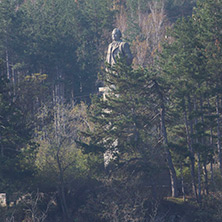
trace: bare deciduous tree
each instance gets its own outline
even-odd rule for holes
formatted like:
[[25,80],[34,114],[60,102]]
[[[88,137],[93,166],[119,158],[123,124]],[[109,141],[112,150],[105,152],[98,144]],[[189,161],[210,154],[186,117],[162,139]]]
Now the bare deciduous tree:
[[[167,22],[166,16],[164,10],[164,3],[163,1],[159,2],[155,1],[153,1],[149,3],[149,5],[150,13],[144,13],[140,11],[138,11],[139,17],[138,15],[139,20],[138,22],[140,29],[141,27],[142,35],[142,41],[138,39],[137,39],[133,42],[135,54],[135,59],[134,63],[137,65],[143,66],[145,67],[153,63],[154,56],[160,49],[160,43],[163,38],[165,35],[166,30]],[[143,53],[140,52],[143,50]]]
[[43,222],[46,220],[48,212],[50,208],[54,203],[55,205],[55,199],[53,195],[48,202],[47,201],[45,209],[40,209],[39,204],[43,202],[44,196],[44,194],[38,191],[37,190],[36,194],[27,194],[23,200],[24,205],[26,206],[25,211],[26,216],[24,221],[27,222]]
[[[76,177],[81,173],[81,169],[85,174],[87,171],[87,167],[83,164],[85,161],[84,156],[81,152],[77,147],[76,142],[81,137],[79,132],[87,128],[90,128],[90,124],[87,119],[86,110],[87,106],[83,104],[72,106],[58,105],[53,108],[54,120],[52,124],[50,124],[46,130],[43,129],[45,134],[46,132],[48,137],[40,137],[39,142],[40,146],[38,151],[36,164],[40,171],[41,172],[48,174],[48,177],[52,176],[55,183],[56,184],[62,210],[63,214],[63,221],[70,221],[70,213],[68,208],[66,187],[69,179],[71,180]],[[81,166],[77,165],[81,162]]]

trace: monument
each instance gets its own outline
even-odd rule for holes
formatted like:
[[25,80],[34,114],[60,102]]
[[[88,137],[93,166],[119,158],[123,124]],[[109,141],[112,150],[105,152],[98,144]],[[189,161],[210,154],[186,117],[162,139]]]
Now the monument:
[[6,207],[7,206],[6,199],[6,193],[0,193],[0,206],[2,207]]
[[[107,52],[106,61],[106,62],[112,66],[116,64],[118,58],[122,58],[126,63],[127,65],[131,65],[132,63],[133,57],[130,49],[129,44],[121,39],[122,35],[121,31],[117,28],[114,28],[113,32],[112,30],[112,42],[109,44]],[[108,95],[109,87],[100,87],[98,91],[103,93],[103,99],[107,99],[106,98],[107,93]]]
[[115,28],[112,32],[112,43],[109,44],[107,53],[106,62],[112,66],[117,63],[116,59],[122,57],[126,60],[127,65],[131,65],[133,57],[131,53],[130,48],[128,43],[121,40],[122,35],[120,30],[117,28]]
[[[115,28],[112,32],[112,42],[109,44],[106,58],[106,62],[111,66],[114,66],[117,62],[118,58],[121,59],[119,58],[123,59],[123,62],[126,62],[127,65],[131,65],[132,63],[133,57],[131,53],[130,48],[128,43],[121,40],[122,35],[121,31],[117,28]],[[117,140],[113,142],[113,147],[115,147],[115,149],[113,150],[108,149],[104,154],[104,163],[105,169],[109,164],[109,163],[111,160],[116,158],[116,155],[118,152],[117,148],[118,142]],[[103,99],[106,100],[106,95],[109,94],[110,90],[110,87],[111,87],[115,87],[116,86],[104,87],[100,87],[98,91],[103,93]],[[109,112],[109,110],[106,110],[106,112]]]

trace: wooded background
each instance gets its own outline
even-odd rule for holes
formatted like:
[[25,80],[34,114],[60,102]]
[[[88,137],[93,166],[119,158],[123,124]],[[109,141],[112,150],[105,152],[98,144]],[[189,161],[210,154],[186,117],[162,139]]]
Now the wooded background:
[[[221,58],[222,26],[222,0],[19,0],[0,0],[0,7],[0,188],[0,192],[7,194],[7,208],[2,207],[0,211],[2,221],[68,221],[190,221],[221,221],[221,210],[222,158],[221,152],[222,112],[222,62]],[[134,57],[132,66],[127,66],[120,60],[114,67],[106,69],[105,59],[108,45],[111,41],[111,32],[116,26],[123,32],[123,40],[128,42]],[[106,86],[115,85],[105,102],[97,90],[100,85]],[[103,154],[108,150],[114,155],[108,167],[104,169]]]

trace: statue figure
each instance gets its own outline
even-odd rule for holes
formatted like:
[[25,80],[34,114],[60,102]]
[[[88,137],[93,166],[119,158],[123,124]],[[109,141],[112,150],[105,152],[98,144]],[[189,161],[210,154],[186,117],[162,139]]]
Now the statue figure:
[[106,61],[108,63],[112,66],[112,65],[116,64],[116,58],[120,57],[124,57],[126,60],[127,65],[131,65],[133,57],[131,53],[130,48],[128,43],[122,41],[121,39],[122,35],[120,30],[117,28],[115,28],[112,32],[112,43],[109,44],[108,49]]
[[[119,58],[124,58],[127,65],[131,65],[133,58],[133,57],[130,50],[129,44],[121,40],[122,35],[120,30],[116,27],[112,32],[112,43],[109,44],[108,49],[106,60],[106,62],[112,66],[116,64],[116,59]],[[115,140],[112,145],[114,148],[114,150],[107,149],[104,154],[104,166],[106,169],[112,159],[113,160],[114,160],[119,152],[117,148],[118,142],[119,141]],[[99,91],[103,93],[103,100],[106,100],[106,96],[109,95],[111,87],[112,88],[116,88],[114,87],[116,86],[112,85],[111,86],[101,87],[100,86]],[[109,113],[110,112],[109,110],[105,110],[105,112]]]

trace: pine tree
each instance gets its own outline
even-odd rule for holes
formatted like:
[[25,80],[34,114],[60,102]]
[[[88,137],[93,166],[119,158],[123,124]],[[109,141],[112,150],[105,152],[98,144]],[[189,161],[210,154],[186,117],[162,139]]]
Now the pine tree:
[[171,188],[173,196],[177,196],[177,179],[171,156],[171,152],[168,147],[167,135],[165,121],[163,92],[155,79],[154,73],[141,68],[134,70],[123,62],[121,62],[111,68],[109,68],[105,78],[105,84],[109,89],[105,100],[99,97],[95,97],[91,107],[91,118],[95,125],[94,130],[91,134],[91,139],[92,147],[96,147],[103,151],[110,150],[118,157],[117,160],[121,162],[133,157],[141,158],[145,161],[150,161],[156,164],[158,163],[151,159],[156,159],[153,154],[155,149],[159,149],[161,156],[167,159],[169,169],[171,177]]
[[[31,185],[30,178],[33,178],[34,168],[32,167],[34,155],[35,144],[31,142],[31,130],[26,124],[25,118],[24,114],[17,104],[13,102],[13,95],[11,95],[11,90],[9,82],[6,77],[4,69],[1,69],[0,78],[0,158],[1,166],[0,175],[2,183],[0,188],[9,194],[14,191],[25,189],[27,189]],[[2,67],[4,63],[0,65]]]
[[[207,82],[206,63],[206,59],[202,52],[203,46],[197,37],[196,30],[192,18],[191,18],[177,22],[172,33],[173,41],[171,44],[167,44],[164,50],[162,60],[162,67],[164,71],[164,78],[171,90],[169,96],[173,106],[177,109],[184,121],[185,129],[186,129],[187,145],[190,153],[191,171],[194,195],[196,192],[196,187],[195,183],[196,179],[195,174],[195,153],[198,157],[198,199],[201,200],[201,157],[201,152],[206,152],[204,139],[206,134],[206,127],[204,117],[204,96],[207,89],[206,86]],[[178,124],[182,123],[180,120]]]
[[215,110],[212,115],[217,116],[217,124],[216,128],[217,142],[218,155],[220,170],[222,173],[221,141],[220,136],[221,138],[221,111],[220,113],[221,107],[221,79],[220,74],[222,69],[220,57],[222,52],[221,47],[222,36],[220,31],[221,27],[222,16],[220,12],[222,5],[221,1],[198,1],[198,6],[193,17],[195,25],[197,29],[198,33],[198,37],[202,42],[204,46],[204,50],[203,53],[207,59],[207,63],[206,67],[208,74],[208,91],[210,98],[209,102],[210,106],[215,107]]

